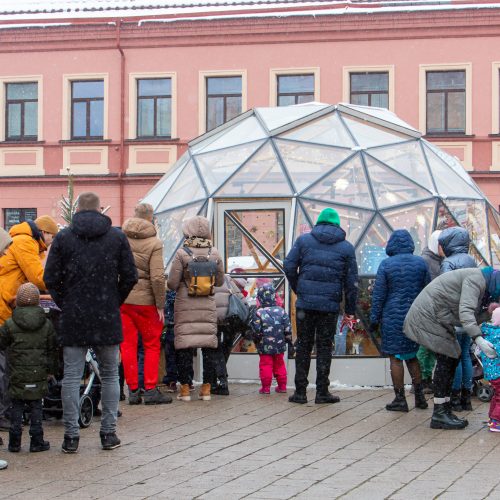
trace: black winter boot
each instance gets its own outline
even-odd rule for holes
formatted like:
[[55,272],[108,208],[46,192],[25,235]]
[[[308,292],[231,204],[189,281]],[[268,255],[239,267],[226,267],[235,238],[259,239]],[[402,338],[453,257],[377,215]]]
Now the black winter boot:
[[451,402],[446,402],[445,404],[444,402],[445,409],[447,413],[450,417],[456,421],[461,423],[465,423],[465,426],[468,426],[469,424],[468,420],[464,418],[459,417],[452,412]]
[[224,396],[228,396],[229,394],[229,390],[227,378],[220,378],[220,382],[216,387],[215,391],[211,391],[215,394]]
[[315,404],[332,404],[340,402],[340,398],[339,397],[334,395],[327,391],[328,392],[322,393],[316,393],[315,402]]
[[415,390],[415,407],[419,409],[426,409],[428,408],[428,404],[424,396],[422,384],[414,384]]
[[30,452],[41,452],[46,451],[50,449],[50,444],[48,441],[44,441],[43,437],[43,433],[41,434],[31,435],[30,450]]
[[472,411],[473,409],[471,405],[471,391],[464,388],[462,388],[461,395],[461,405],[464,411]]
[[289,397],[289,402],[293,403],[302,404],[306,404],[307,402],[307,397],[305,393],[300,393],[296,391],[295,390],[294,394]]
[[405,397],[405,393],[404,388],[399,389],[394,389],[395,394],[396,396],[394,400],[390,403],[386,405],[386,410],[390,411],[394,411],[407,412],[409,411],[408,405]]
[[461,390],[452,390],[451,397],[451,402],[450,400],[452,410],[460,412],[463,411],[462,405],[461,402]]
[[21,445],[22,433],[18,433],[10,431],[9,432],[9,439],[8,450],[15,453],[19,452],[21,449]]
[[441,429],[454,430],[463,429],[467,426],[464,421],[459,421],[452,417],[452,414],[448,414],[445,404],[434,404],[434,409],[430,424],[431,429]]

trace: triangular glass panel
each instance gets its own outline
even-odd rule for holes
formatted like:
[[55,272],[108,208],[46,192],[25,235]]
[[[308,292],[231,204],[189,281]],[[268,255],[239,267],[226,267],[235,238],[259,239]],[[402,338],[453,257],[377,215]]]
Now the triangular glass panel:
[[437,209],[438,211],[436,223],[436,230],[443,230],[452,227],[456,227],[460,224],[456,221],[451,213],[441,200],[440,202],[439,200]]
[[488,207],[488,219],[489,225],[490,243],[492,258],[491,266],[492,265],[497,268],[500,267],[500,217],[497,212],[490,207]]
[[168,211],[157,215],[157,221],[159,228],[159,237],[163,243],[163,254],[165,265],[168,265],[172,258],[176,250],[183,238],[182,226],[185,220],[199,214],[204,214],[203,210],[200,211],[204,202],[201,202],[185,206],[180,208]]
[[282,169],[278,159],[271,144],[267,143],[250,158],[244,166],[231,177],[226,182],[216,193],[216,196],[240,196],[247,197],[258,196],[289,197],[293,194],[289,183]]
[[422,251],[427,245],[428,239],[433,230],[434,221],[436,209],[436,200],[432,200],[414,205],[409,205],[393,209],[385,210],[381,213],[393,230],[402,229],[408,230],[412,237],[415,244],[415,255],[421,255]]
[[297,203],[296,212],[295,226],[294,233],[294,241],[300,236],[311,232],[312,228],[311,224],[308,219],[304,211],[299,203]]
[[355,146],[354,141],[339,117],[338,113],[335,112],[319,119],[309,122],[282,134],[278,137],[298,141],[307,142],[325,145],[350,148]]
[[386,208],[393,206],[416,201],[428,198],[432,196],[429,192],[383,164],[367,155],[365,155],[366,165],[378,208]]
[[258,141],[250,143],[223,149],[213,152],[194,155],[205,183],[210,194],[216,191],[258,148],[264,141]]
[[471,239],[478,251],[487,261],[491,261],[489,246],[488,229],[486,209],[486,205],[484,201],[474,200],[461,200],[447,199],[445,202],[447,207],[461,227],[465,228],[469,233]]
[[482,199],[483,197],[478,193],[474,187],[467,182],[432,151],[428,148],[426,148],[426,155],[429,162],[429,166],[439,194],[444,197],[463,197],[477,199]]
[[197,201],[201,199],[206,199],[207,195],[198,175],[196,169],[192,160],[190,160],[179,175],[166,195],[158,207],[156,212],[161,212],[180,206]]
[[464,167],[457,158],[447,153],[438,147],[431,143],[424,140],[423,139],[422,143],[424,147],[424,151],[431,150],[457,174],[466,182],[476,190],[478,194],[482,195],[481,191]]
[[[407,129],[411,133],[420,133],[410,125],[402,120],[394,113],[385,108],[370,106],[357,105],[341,103],[339,107],[349,108],[356,112],[361,113],[368,115],[368,121],[370,117],[387,122],[390,125],[396,125],[403,128]],[[407,138],[413,137],[412,135]]]
[[391,144],[406,141],[410,139],[409,135],[402,134],[376,124],[365,121],[342,113],[342,118],[356,141],[361,148],[367,148]]
[[473,257],[477,263],[478,267],[482,267],[490,265],[489,264],[489,258],[487,262],[484,256],[477,248],[474,243],[471,243],[470,247],[469,248],[469,252]]
[[207,138],[207,139],[191,147],[193,154],[205,153],[216,150],[267,138],[267,134],[264,130],[255,116],[251,116],[238,122],[231,127],[226,128],[219,133]]
[[301,192],[328,171],[332,169],[353,153],[349,150],[317,145],[310,145],[290,141],[274,140],[297,192]]
[[389,166],[412,181],[428,190],[431,194],[435,194],[435,189],[419,141],[415,140],[410,142],[400,144],[396,147],[385,147],[368,150],[368,153],[383,163]]
[[352,159],[348,161],[328,175],[317,182],[304,192],[303,195],[311,198],[318,199],[328,202],[334,202],[370,208],[374,208],[373,202],[370,194],[368,181],[366,177],[364,168],[359,154]]
[[380,216],[376,216],[368,230],[363,237],[357,246],[356,251],[357,261],[360,275],[376,275],[379,266],[382,260],[386,258],[385,248],[391,234],[391,230]]
[[269,131],[271,131],[320,111],[329,106],[326,104],[304,104],[300,105],[296,105],[276,107],[258,108],[255,110],[259,115],[265,124]]
[[319,215],[324,208],[333,208],[338,212],[340,219],[340,226],[346,233],[346,239],[355,245],[363,232],[372,218],[375,212],[368,210],[361,209],[353,207],[349,208],[333,204],[323,203],[311,200],[302,199],[301,202],[313,224],[315,224]]
[[179,175],[183,168],[190,158],[189,154],[185,153],[172,167],[141,200],[142,203],[148,203],[152,205],[155,211],[156,211],[161,201],[165,196],[168,191]]
[[[268,209],[264,208],[258,209],[234,210],[227,211],[228,214],[235,218],[268,253],[276,259],[282,262],[285,258],[285,210],[281,208],[270,208]],[[286,228],[286,233],[288,233],[288,228]]]
[[276,273],[280,272],[273,263],[258,247],[252,233],[247,234],[238,227],[230,217],[225,214],[224,220],[226,240],[225,257],[225,268],[227,272],[243,274],[264,273]]

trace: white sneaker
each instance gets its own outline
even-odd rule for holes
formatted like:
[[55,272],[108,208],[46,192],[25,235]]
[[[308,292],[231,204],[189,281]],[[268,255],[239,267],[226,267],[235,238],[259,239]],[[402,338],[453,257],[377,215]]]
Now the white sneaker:
[[7,461],[1,460],[0,461],[0,470],[6,469],[8,466],[8,465]]

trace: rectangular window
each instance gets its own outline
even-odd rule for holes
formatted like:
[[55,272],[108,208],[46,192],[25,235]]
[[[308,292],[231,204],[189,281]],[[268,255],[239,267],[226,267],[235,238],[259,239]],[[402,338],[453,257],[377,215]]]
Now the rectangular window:
[[27,83],[6,83],[6,114],[5,118],[6,122],[6,140],[22,141],[27,140],[37,140],[38,116],[38,82],[29,82]]
[[427,96],[426,103],[426,111],[427,121],[426,128],[427,134],[465,134],[466,124],[466,73],[463,69],[459,71],[426,71],[426,92]]
[[71,81],[71,139],[103,139],[104,117],[104,80],[85,80],[83,81]]
[[13,226],[27,220],[35,220],[37,217],[37,208],[5,208],[4,211],[4,226],[7,231]]
[[171,78],[153,78],[149,79],[137,79],[137,138],[171,138],[172,107],[172,102]]
[[350,104],[389,108],[389,72],[361,72],[359,73],[350,73]]
[[206,131],[211,130],[240,114],[242,109],[242,79],[240,75],[233,77],[206,77]]
[[303,74],[299,75],[277,75],[277,105],[280,106],[292,105],[310,102],[314,101],[314,91],[315,89],[314,74]]

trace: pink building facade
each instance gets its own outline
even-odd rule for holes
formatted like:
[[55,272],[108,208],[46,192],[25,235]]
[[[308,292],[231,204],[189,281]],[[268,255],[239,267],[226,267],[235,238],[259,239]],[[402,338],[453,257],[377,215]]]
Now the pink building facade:
[[144,2],[155,5],[132,10],[130,0],[113,1],[106,11],[90,1],[70,2],[53,0],[54,12],[26,12],[31,0],[19,0],[10,9],[0,6],[0,222],[4,227],[35,214],[49,214],[60,220],[59,200],[66,191],[68,171],[74,175],[76,194],[85,190],[98,191],[115,225],[132,215],[133,207],[184,152],[188,141],[237,114],[251,108],[315,101],[328,103],[347,102],[385,106],[425,134],[426,138],[460,159],[495,207],[500,206],[500,3],[480,1],[473,6],[459,2],[438,6],[387,7],[386,2],[360,2],[348,5],[337,2],[239,4],[207,6],[186,2],[183,8],[164,7],[168,2]]

